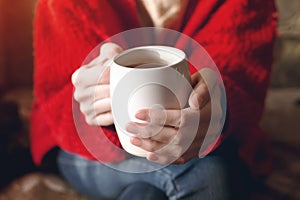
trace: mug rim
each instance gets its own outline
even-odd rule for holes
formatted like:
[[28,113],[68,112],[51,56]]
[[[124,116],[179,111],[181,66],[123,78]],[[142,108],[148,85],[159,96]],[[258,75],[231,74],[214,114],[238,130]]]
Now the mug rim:
[[[127,49],[117,55],[113,58],[113,63],[118,66],[124,68],[128,69],[141,70],[151,70],[167,68],[171,66],[173,66],[177,65],[182,62],[185,62],[186,58],[186,55],[184,51],[180,49],[171,46],[155,45],[147,45],[145,46],[140,46]],[[128,53],[138,50],[148,50],[146,49],[151,49],[164,51],[168,53],[174,54],[178,57],[180,57],[180,59],[178,59],[178,61],[161,66],[155,67],[146,68],[142,68],[136,67],[137,68],[129,67],[125,66],[120,64],[117,60]]]

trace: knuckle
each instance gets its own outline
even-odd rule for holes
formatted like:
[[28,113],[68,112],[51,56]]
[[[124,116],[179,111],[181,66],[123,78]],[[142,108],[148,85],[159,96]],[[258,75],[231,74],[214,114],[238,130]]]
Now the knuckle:
[[79,101],[79,98],[77,89],[76,88],[73,94],[74,99],[77,101]]
[[153,142],[149,140],[145,139],[147,140],[144,141],[146,149],[147,150],[150,152],[155,152],[157,149],[155,142]]
[[104,126],[106,125],[106,121],[100,116],[102,115],[100,115],[96,117],[94,121],[93,125]]
[[80,89],[75,89],[74,94],[75,95],[73,95],[75,100],[79,102],[82,98],[82,94],[81,96],[82,93],[78,90]]
[[155,137],[155,136],[159,133],[153,130],[151,130],[147,132],[145,136],[147,138]]
[[94,121],[95,124],[93,125],[104,126],[109,125],[109,120],[110,122],[109,116],[106,114],[101,114],[97,116]]
[[153,144],[149,144],[148,147],[148,151],[153,152],[157,151],[156,150],[155,146]]
[[99,126],[103,125],[103,127],[106,123],[106,120],[104,119],[102,115],[100,115],[96,117],[94,121],[94,125],[99,125]]
[[88,125],[95,125],[93,118],[89,117],[91,116],[86,116],[85,119]]
[[78,81],[78,70],[77,70],[72,74],[71,79],[71,81],[74,86],[77,85]]
[[77,87],[79,88],[75,88],[74,93],[73,95],[75,100],[79,102],[81,102],[90,101],[91,99],[91,95],[90,93],[89,95],[88,88],[85,89],[81,87]]
[[85,110],[86,110],[84,105],[82,104],[81,103],[79,107],[81,112],[85,114]]
[[72,74],[71,79],[72,84],[76,87],[77,86],[81,85],[82,83],[82,78],[81,78],[83,73],[85,72],[85,68],[83,67],[81,67],[78,69]]
[[80,104],[80,110],[83,114],[87,115],[90,111],[90,108],[89,107],[84,105],[85,104]]

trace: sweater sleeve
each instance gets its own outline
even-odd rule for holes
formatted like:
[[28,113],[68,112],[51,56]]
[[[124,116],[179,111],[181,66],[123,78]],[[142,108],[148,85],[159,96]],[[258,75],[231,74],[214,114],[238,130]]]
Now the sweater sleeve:
[[[230,135],[233,136],[240,146],[239,153],[253,169],[261,164],[267,166],[261,167],[266,169],[268,164],[262,164],[265,160],[263,153],[267,151],[266,134],[259,128],[259,124],[264,108],[264,101],[269,83],[273,58],[273,49],[276,36],[276,11],[274,1],[244,0],[229,0],[227,1],[218,1],[219,3],[210,8],[211,10],[210,15],[202,23],[201,27],[196,28],[192,26],[195,30],[185,30],[203,46],[210,55],[216,64],[222,76],[226,91],[228,111],[226,131],[221,135],[226,137]],[[188,23],[192,22],[200,19],[193,15]],[[196,6],[196,12],[203,13],[200,6]]]
[[[72,106],[73,87],[71,83],[71,75],[82,63],[91,50],[104,40],[110,36],[120,32],[126,27],[134,26],[135,20],[128,20],[126,25],[120,18],[118,8],[111,5],[108,1],[90,0],[77,1],[67,0],[39,0],[36,7],[36,12],[34,24],[34,93],[35,97],[31,125],[31,136],[33,157],[36,163],[40,163],[43,156],[52,146],[59,146],[64,149],[91,158],[93,158],[81,141],[74,125]],[[116,133],[112,129],[103,127],[103,130],[109,140],[120,146]],[[123,158],[116,154],[109,149],[103,148],[108,161],[113,161]],[[127,9],[133,9],[126,4]],[[129,18],[133,16],[127,15]]]

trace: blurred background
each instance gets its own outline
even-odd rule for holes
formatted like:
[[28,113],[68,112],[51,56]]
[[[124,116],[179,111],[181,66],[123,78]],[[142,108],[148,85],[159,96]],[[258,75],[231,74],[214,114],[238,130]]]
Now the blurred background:
[[[1,161],[0,168],[0,200],[21,199],[41,199],[45,200],[49,199],[86,199],[74,191],[58,176],[54,172],[34,167],[30,157],[28,136],[29,118],[32,100],[32,76],[33,72],[32,25],[35,4],[36,0],[0,0],[0,157]],[[275,51],[275,59],[270,87],[266,101],[266,109],[261,124],[270,136],[272,144],[272,154],[274,161],[274,170],[263,185],[258,187],[253,199],[280,200],[293,200],[300,199],[300,79],[300,0],[276,0],[278,6],[279,24],[278,29],[280,33],[277,39]]]

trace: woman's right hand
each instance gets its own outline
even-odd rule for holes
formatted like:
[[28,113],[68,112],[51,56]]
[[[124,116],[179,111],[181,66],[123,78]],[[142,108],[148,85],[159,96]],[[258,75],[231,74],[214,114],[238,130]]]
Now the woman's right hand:
[[84,114],[86,121],[89,125],[102,126],[107,126],[113,124],[113,119],[111,111],[110,86],[110,66],[105,66],[105,62],[112,58],[114,56],[122,51],[121,47],[114,43],[106,43],[101,46],[100,55],[92,61],[86,65],[82,66],[73,73],[72,78],[72,82],[75,88],[74,95],[75,100],[80,104],[80,111]]

